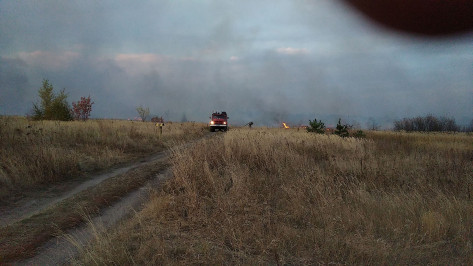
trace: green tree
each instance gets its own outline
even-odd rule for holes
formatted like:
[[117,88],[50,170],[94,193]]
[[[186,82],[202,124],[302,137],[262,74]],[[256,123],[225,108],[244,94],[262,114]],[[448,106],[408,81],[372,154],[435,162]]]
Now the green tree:
[[65,89],[62,89],[54,98],[51,107],[51,120],[55,120],[68,121],[73,120],[72,110],[67,101],[67,94],[65,93]]
[[345,124],[343,125],[341,124],[341,120],[339,117],[339,120],[336,127],[336,130],[333,132],[337,135],[341,137],[348,137],[349,135],[348,128],[349,126]]
[[54,89],[47,79],[43,79],[42,86],[38,91],[40,99],[40,104],[33,103],[33,112],[32,116],[34,120],[58,120],[67,121],[72,120],[72,116],[71,109],[67,101],[67,94],[65,93],[65,89],[63,89],[57,94],[54,93]]
[[314,121],[309,120],[309,127],[307,127],[307,131],[310,132],[314,132],[320,134],[324,134],[325,132],[325,126],[323,122],[321,120],[317,121],[317,119],[314,119]]

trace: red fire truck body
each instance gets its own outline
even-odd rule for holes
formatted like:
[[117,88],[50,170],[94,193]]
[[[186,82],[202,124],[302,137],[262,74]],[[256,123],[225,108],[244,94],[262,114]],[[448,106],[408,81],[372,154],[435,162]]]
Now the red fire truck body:
[[213,131],[218,130],[227,131],[229,127],[228,125],[228,121],[229,117],[228,117],[226,112],[220,112],[222,113],[216,112],[214,112],[210,118],[211,120],[209,124],[209,128],[211,132],[215,132]]

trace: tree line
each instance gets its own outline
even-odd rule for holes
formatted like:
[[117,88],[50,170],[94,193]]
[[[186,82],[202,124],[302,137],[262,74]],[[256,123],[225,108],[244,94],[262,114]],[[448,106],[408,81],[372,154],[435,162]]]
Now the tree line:
[[[78,102],[72,102],[72,108],[67,101],[67,95],[64,88],[57,93],[47,79],[42,80],[42,86],[38,91],[40,100],[39,103],[33,103],[33,107],[28,116],[34,120],[60,120],[64,121],[77,120],[88,120],[94,103],[90,96],[81,98]],[[398,120],[394,121],[394,131],[419,132],[456,132],[460,131],[469,132],[473,132],[473,119],[469,125],[460,127],[456,122],[454,118],[446,117],[437,117],[430,114],[425,116],[420,116]],[[325,125],[321,120],[314,119],[314,121],[309,120],[309,127],[307,127],[307,132],[321,133],[325,133]],[[348,131],[352,126],[342,123],[340,118],[334,133],[343,137],[349,136]],[[142,120],[144,122],[149,115],[149,107],[138,106],[136,109]],[[360,130],[354,134],[355,138],[364,136],[363,132]],[[371,122],[374,130],[375,122]]]
[[454,118],[442,117],[438,118],[430,114],[426,116],[421,116],[410,118],[404,118],[401,120],[394,121],[394,129],[395,131],[418,132],[454,132],[461,131],[462,127],[458,126]]

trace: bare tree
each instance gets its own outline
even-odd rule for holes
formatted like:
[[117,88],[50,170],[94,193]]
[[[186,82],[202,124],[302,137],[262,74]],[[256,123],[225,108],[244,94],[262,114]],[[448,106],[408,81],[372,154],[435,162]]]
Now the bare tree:
[[370,117],[368,120],[367,125],[369,130],[379,130],[379,125],[373,117]]
[[150,114],[149,107],[144,107],[141,105],[135,109],[137,110],[137,111],[142,120],[142,122],[146,121],[146,119],[149,115]]
[[455,132],[460,130],[459,126],[456,123],[454,118],[442,117],[438,118],[432,115],[428,115],[424,117],[420,116],[411,118],[404,118],[401,120],[394,121],[394,129],[398,131],[400,130],[404,130],[408,132],[414,131],[423,132],[443,132],[447,131],[451,132]]

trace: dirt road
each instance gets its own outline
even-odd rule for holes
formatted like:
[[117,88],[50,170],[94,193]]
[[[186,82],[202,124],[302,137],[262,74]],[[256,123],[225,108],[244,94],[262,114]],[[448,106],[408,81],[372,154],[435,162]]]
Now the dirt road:
[[[152,175],[144,185],[122,196],[106,207],[99,210],[98,215],[94,214],[89,225],[82,223],[57,237],[41,243],[40,246],[35,245],[33,252],[30,252],[33,256],[25,260],[15,261],[9,261],[19,265],[66,264],[71,257],[77,254],[82,246],[91,239],[93,230],[90,224],[105,228],[109,228],[127,216],[141,209],[142,204],[147,200],[150,192],[171,176],[169,167],[157,169],[153,167],[160,164],[165,165],[172,152],[168,150],[156,154],[140,161],[92,177],[85,182],[73,181],[55,186],[43,192],[38,194],[36,198],[18,202],[14,205],[0,211],[0,230],[7,231],[11,228],[20,228],[24,221],[30,220],[52,210],[65,202],[70,201],[101,186],[117,177],[132,177],[137,170],[142,175],[148,173]],[[183,149],[203,140],[199,139],[173,148],[171,149]],[[202,139],[215,135],[216,134],[209,134]],[[0,265],[2,259],[0,255]],[[71,237],[74,241],[67,238]],[[53,223],[55,221],[47,221]]]
[[142,166],[150,162],[159,160],[163,161],[167,159],[169,151],[163,151],[134,163],[130,163],[126,165],[98,175],[92,176],[87,181],[79,180],[73,180],[64,182],[60,184],[51,185],[48,189],[36,193],[33,199],[31,196],[0,209],[0,227],[6,226],[27,218],[42,211],[47,208],[59,202],[98,184],[111,177],[125,173],[131,170]]
[[84,224],[79,227],[69,230],[63,235],[50,240],[38,249],[38,254],[35,256],[26,260],[16,262],[15,265],[58,265],[67,264],[71,258],[77,255],[81,247],[85,245],[92,239],[95,228],[106,229],[111,227],[124,218],[133,213],[140,210],[143,203],[146,202],[150,192],[171,176],[171,172],[168,169],[159,174],[145,185],[139,189],[129,194],[113,205],[103,210],[100,215],[91,219],[90,223]]

